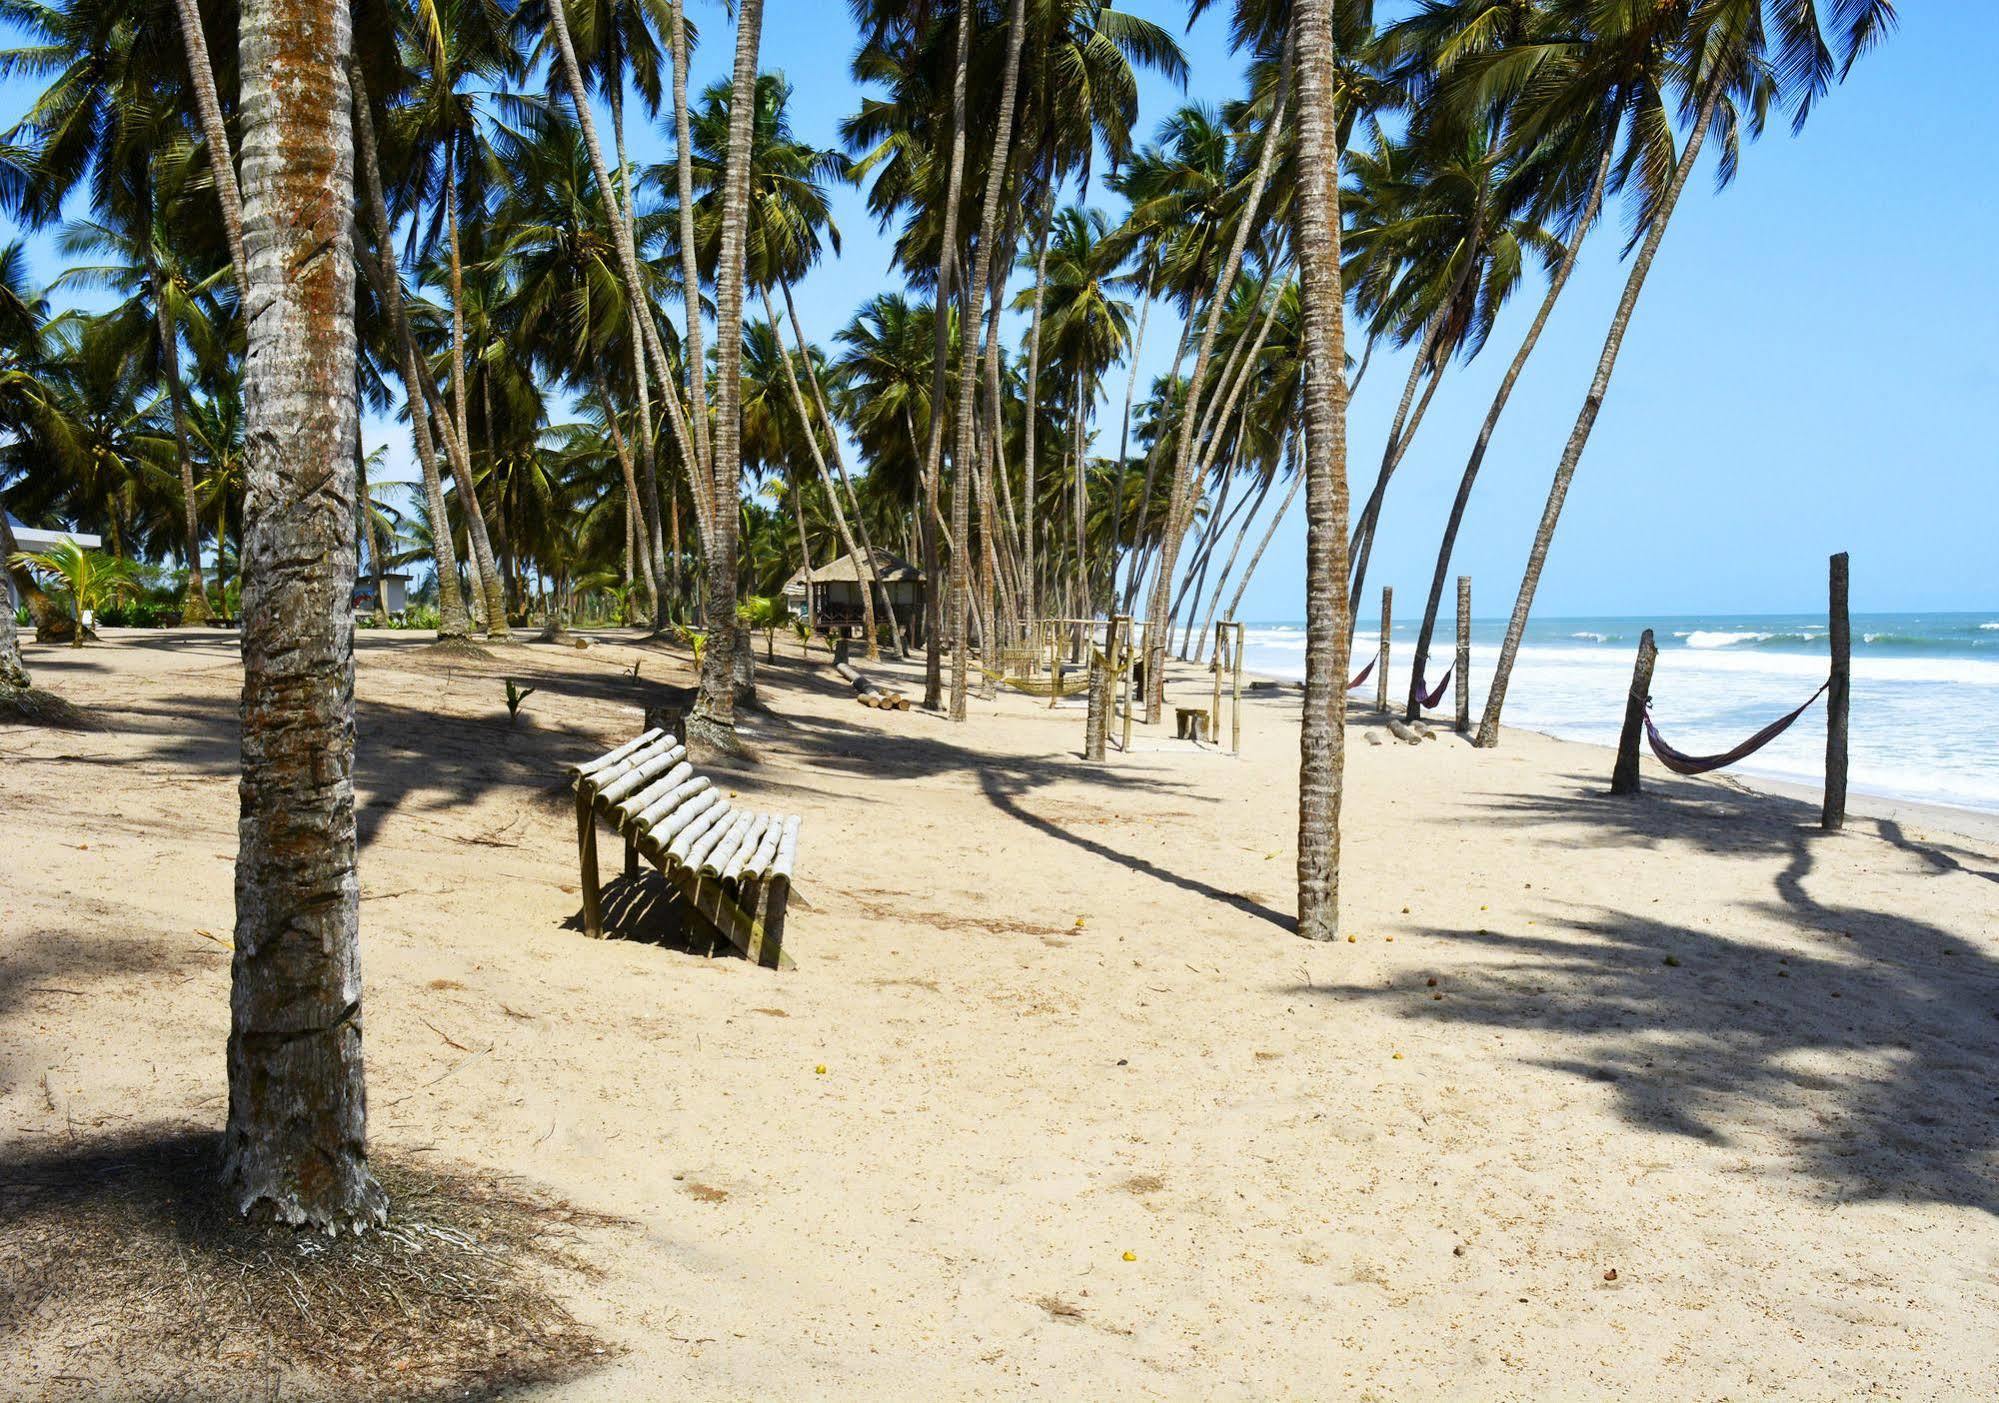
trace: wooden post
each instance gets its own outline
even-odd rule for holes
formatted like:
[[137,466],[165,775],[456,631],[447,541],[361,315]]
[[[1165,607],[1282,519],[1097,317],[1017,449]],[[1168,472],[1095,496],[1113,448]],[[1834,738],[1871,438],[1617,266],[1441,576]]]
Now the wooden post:
[[1087,693],[1085,759],[1092,762],[1103,762],[1106,754],[1106,738],[1109,727],[1107,712],[1111,699],[1110,673],[1092,646],[1086,674]]
[[1212,680],[1212,696],[1210,712],[1211,738],[1219,745],[1223,677],[1226,664],[1225,630],[1217,630],[1213,659],[1211,664]]
[[1377,670],[1377,709],[1386,713],[1389,706],[1390,639],[1392,617],[1392,587],[1384,586],[1382,592],[1381,622]]
[[1136,674],[1133,629],[1133,618],[1123,615],[1121,661],[1123,668],[1123,686],[1124,696],[1121,741],[1121,751],[1129,753],[1131,744]]
[[1471,592],[1471,576],[1458,576],[1457,633],[1455,665],[1456,671],[1456,711],[1455,730],[1460,734],[1469,734],[1471,730],[1470,708]]
[[1830,833],[1843,829],[1846,813],[1851,644],[1848,604],[1849,588],[1849,557],[1845,551],[1830,556],[1829,577],[1829,627],[1831,658],[1827,704],[1826,769],[1821,827]]
[[576,794],[580,879],[585,934],[593,938],[601,938],[603,931],[600,905],[593,787],[586,782],[578,782]]
[[1641,634],[1611,785],[1612,795],[1637,794],[1640,789],[1640,767],[1639,744],[1657,652],[1653,630],[1647,629]]
[[1242,680],[1244,641],[1244,626],[1236,622],[1234,629],[1233,673],[1231,711],[1232,754],[1239,756],[1241,731],[1240,704],[1242,692]]

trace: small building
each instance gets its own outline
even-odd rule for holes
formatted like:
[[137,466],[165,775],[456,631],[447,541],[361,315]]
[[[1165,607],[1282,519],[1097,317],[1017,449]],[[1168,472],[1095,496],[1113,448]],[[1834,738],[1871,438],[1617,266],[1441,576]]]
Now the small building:
[[[869,587],[856,554],[849,554],[809,571],[801,568],[783,586],[784,599],[793,616],[805,620],[814,631],[852,635],[863,626],[862,590]],[[920,569],[892,553],[878,549],[873,552],[875,571],[886,591],[903,634],[913,642],[920,642],[926,597],[926,580]]]
[[[22,526],[9,517],[8,522],[19,551],[32,554],[44,552],[65,541],[71,541],[84,550],[101,550],[102,538],[98,534],[60,530],[43,530]],[[4,568],[10,562],[0,561],[0,586],[5,592],[5,604],[11,609],[20,606],[10,569]]]
[[[401,615],[407,611],[407,587],[409,578],[406,574],[386,572],[380,577],[386,614]],[[357,612],[373,614],[375,607],[375,590],[372,576],[363,575],[358,581],[353,591],[352,604]]]

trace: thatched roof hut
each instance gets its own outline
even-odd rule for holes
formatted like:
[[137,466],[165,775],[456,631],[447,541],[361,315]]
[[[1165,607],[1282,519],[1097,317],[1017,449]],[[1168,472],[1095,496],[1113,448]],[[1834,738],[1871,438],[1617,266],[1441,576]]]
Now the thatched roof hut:
[[[851,553],[808,571],[801,567],[784,583],[783,592],[791,612],[819,630],[848,632],[863,621],[862,592],[866,584],[858,553]],[[873,552],[874,566],[905,633],[918,634],[925,600],[925,578],[921,569],[893,553],[878,549]]]

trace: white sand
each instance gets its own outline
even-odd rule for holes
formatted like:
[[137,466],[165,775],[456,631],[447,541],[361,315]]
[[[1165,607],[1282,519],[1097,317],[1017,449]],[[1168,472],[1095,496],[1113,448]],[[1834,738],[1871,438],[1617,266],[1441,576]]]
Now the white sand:
[[[363,635],[360,687],[366,1033],[374,1143],[519,1176],[630,1224],[592,1237],[604,1275],[571,1285],[575,1308],[625,1353],[546,1395],[567,1398],[1991,1398],[1999,1395],[1999,835],[1931,814],[1818,833],[1815,805],[1653,774],[1640,801],[1604,798],[1607,752],[1515,732],[1489,754],[1447,738],[1416,749],[1349,740],[1343,942],[1312,946],[1292,934],[1296,694],[1267,693],[1247,707],[1241,759],[1166,743],[1084,767],[1080,709],[975,701],[971,725],[857,707],[830,671],[785,644],[762,678],[774,712],[747,723],[763,763],[725,781],[758,804],[806,814],[786,976],[636,940],[589,941],[578,932],[573,820],[559,767],[631,736],[649,684],[687,674],[660,650],[510,646],[476,667],[427,661],[415,637]],[[217,1127],[223,1114],[239,670],[230,636],[126,633],[92,649],[29,648],[37,680],[103,713],[114,729],[81,736],[0,728],[0,1155],[148,1123]],[[25,1328],[0,1339],[0,1390],[55,1393]],[[538,684],[518,728],[506,725],[502,676]]]

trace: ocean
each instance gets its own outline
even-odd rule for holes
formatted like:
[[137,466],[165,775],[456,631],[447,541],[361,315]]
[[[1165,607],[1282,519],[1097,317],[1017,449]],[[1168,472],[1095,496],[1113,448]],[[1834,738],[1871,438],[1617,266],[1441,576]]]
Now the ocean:
[[[1683,752],[1705,754],[1724,751],[1807,699],[1825,678],[1830,653],[1824,616],[1698,615],[1645,618],[1544,618],[1530,622],[1509,689],[1503,724],[1614,747],[1620,730],[1638,637],[1651,626],[1660,650],[1652,685],[1653,715],[1665,740]],[[1849,787],[1854,791],[1999,813],[1999,613],[1854,614]],[[1816,785],[1824,778],[1824,710],[1820,701],[1781,737],[1730,772]],[[1247,624],[1245,668],[1271,677],[1302,678],[1304,639],[1303,623]],[[1505,629],[1504,619],[1475,620],[1472,629],[1472,700],[1475,725]],[[1391,697],[1404,698],[1419,616],[1391,630]],[[1445,613],[1426,676],[1433,686],[1453,658],[1455,622]],[[1355,634],[1355,673],[1376,653],[1378,630],[1366,627]],[[1352,697],[1372,704],[1375,678]],[[1442,709],[1454,707],[1455,681]]]

